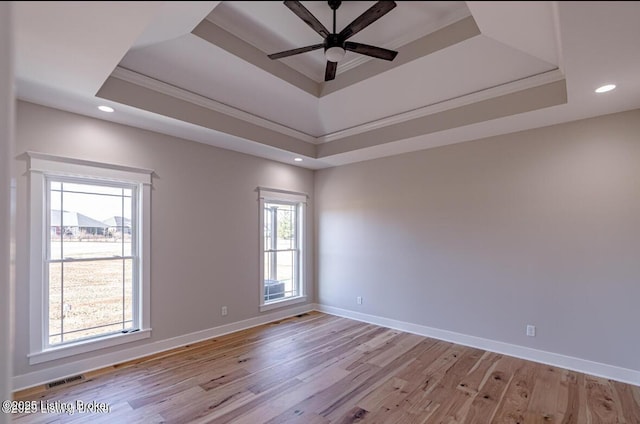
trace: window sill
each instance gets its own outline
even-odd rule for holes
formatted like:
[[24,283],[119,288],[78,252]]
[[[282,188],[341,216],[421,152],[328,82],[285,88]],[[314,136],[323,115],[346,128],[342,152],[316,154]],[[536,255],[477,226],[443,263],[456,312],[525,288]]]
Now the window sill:
[[305,302],[307,300],[307,296],[298,296],[298,297],[283,299],[283,300],[271,302],[266,304],[260,305],[260,312],[263,312],[287,306],[294,304]]
[[32,353],[28,355],[30,365],[51,361],[83,353],[89,352],[123,344],[151,337],[151,329],[144,329],[136,332],[121,334],[115,334],[98,339],[83,341],[76,343],[47,349],[40,352]]

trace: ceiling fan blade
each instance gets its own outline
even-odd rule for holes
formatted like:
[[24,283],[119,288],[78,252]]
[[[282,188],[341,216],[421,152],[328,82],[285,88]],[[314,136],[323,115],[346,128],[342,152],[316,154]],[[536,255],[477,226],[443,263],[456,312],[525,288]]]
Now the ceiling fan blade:
[[318,44],[280,52],[267,55],[271,59],[278,59],[295,55],[315,50],[322,48],[325,44]]
[[342,40],[346,40],[377,20],[396,7],[396,3],[393,1],[378,1],[378,2],[345,27],[339,34],[339,38]]
[[335,62],[327,61],[327,64],[325,74],[325,81],[329,81],[335,79],[336,72],[337,66],[337,62]]
[[284,4],[314,30],[318,33],[324,38],[328,37],[330,33],[318,19],[314,16],[298,1],[284,1]]
[[351,42],[345,42],[345,48],[346,50],[369,56],[380,59],[391,61],[395,58],[398,53],[397,51],[390,50],[379,47],[358,43]]

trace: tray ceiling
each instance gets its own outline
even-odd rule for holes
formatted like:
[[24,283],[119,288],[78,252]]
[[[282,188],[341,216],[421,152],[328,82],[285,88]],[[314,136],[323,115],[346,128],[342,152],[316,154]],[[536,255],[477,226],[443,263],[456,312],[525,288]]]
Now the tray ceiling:
[[[84,105],[109,102],[118,112],[108,119],[289,163],[295,155],[305,159],[301,166],[320,168],[633,108],[640,106],[640,86],[634,77],[640,69],[636,44],[640,31],[635,23],[640,15],[639,2],[445,2],[397,2],[396,8],[353,37],[353,41],[384,47],[400,52],[392,63],[348,52],[338,65],[336,79],[323,82],[325,60],[322,49],[279,60],[269,60],[266,54],[322,42],[321,37],[280,2],[238,2],[87,2],[77,6],[63,2],[16,2],[18,96],[22,99],[94,116],[96,112],[82,112]],[[615,101],[603,105],[592,94],[595,85],[611,80],[621,82],[633,91],[609,97]],[[338,31],[376,2],[345,2],[337,10]],[[331,27],[331,11],[326,2],[302,2],[327,28]],[[609,54],[609,72],[593,54]],[[96,29],[119,28],[105,36]],[[615,44],[615,54],[606,48]],[[75,20],[77,25],[61,25]],[[598,17],[608,13],[607,21]]]

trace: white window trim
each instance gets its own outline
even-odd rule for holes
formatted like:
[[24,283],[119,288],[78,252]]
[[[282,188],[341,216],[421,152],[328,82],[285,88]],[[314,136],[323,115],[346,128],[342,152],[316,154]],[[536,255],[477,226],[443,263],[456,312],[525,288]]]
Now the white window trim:
[[[258,187],[257,190],[259,194],[259,218],[260,238],[259,242],[260,250],[260,269],[259,311],[263,312],[307,301],[306,272],[306,262],[307,250],[305,234],[306,218],[306,206],[308,194],[290,191],[263,187]],[[300,203],[301,207],[298,227],[300,255],[299,260],[299,288],[300,292],[298,296],[290,297],[280,300],[276,300],[266,303],[264,301],[264,204],[269,201],[276,201],[296,203]]]
[[[150,203],[152,176],[152,170],[114,165],[57,156],[34,152],[26,152],[29,158],[30,224],[30,278],[30,307],[29,339],[30,343],[29,364],[36,364],[135,341],[151,337],[150,314]],[[133,183],[139,185],[138,230],[138,238],[141,249],[139,271],[139,289],[138,304],[140,329],[134,332],[108,335],[100,338],[79,341],[45,349],[44,326],[48,324],[44,315],[44,284],[46,251],[45,247],[47,214],[45,200],[46,176],[63,177],[75,177]]]

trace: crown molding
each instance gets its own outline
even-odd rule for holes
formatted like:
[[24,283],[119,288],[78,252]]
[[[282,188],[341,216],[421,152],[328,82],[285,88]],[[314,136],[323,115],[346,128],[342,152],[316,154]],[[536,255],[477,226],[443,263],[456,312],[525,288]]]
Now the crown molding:
[[321,136],[314,137],[230,106],[163,82],[139,73],[118,66],[112,74],[113,77],[177,98],[244,121],[297,139],[312,144],[319,144],[326,143],[422,117],[459,107],[561,80],[564,78],[564,74],[558,69],[546,72],[458,97],[422,107]]
[[111,76],[142,87],[182,100],[244,121],[297,139],[305,142],[314,144],[318,142],[315,137],[263,118],[225,104],[158,80],[125,68],[119,66],[112,72]]
[[539,74],[458,97],[391,116],[315,138],[319,144],[334,141],[380,128],[433,114],[500,96],[516,92],[549,83],[555,82],[563,79],[565,75],[558,69]]

